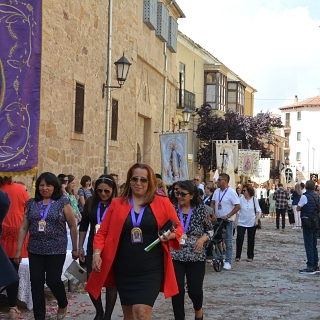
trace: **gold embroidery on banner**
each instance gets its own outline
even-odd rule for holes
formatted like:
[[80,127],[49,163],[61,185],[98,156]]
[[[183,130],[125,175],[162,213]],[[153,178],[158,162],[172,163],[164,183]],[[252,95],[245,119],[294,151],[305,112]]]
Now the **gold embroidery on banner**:
[[[8,125],[7,132],[3,132],[0,147],[0,170],[7,170],[13,167],[23,167],[27,162],[30,151],[33,146],[30,142],[31,141],[30,128],[30,116],[28,108],[30,106],[21,104],[21,98],[19,76],[13,81],[12,86],[16,93],[16,97],[17,101],[13,102],[6,106],[3,106],[6,89],[6,80],[4,72],[4,67],[0,58],[0,111],[4,107],[6,121]],[[7,65],[12,68],[18,70],[13,72],[20,72],[25,67],[30,67],[29,64],[32,52],[32,42],[34,34],[34,30],[36,23],[34,19],[33,5],[16,0],[10,1],[6,4],[0,4],[0,23],[6,24],[8,33],[12,39],[13,43],[9,50],[8,55]],[[20,175],[35,174],[39,167],[36,167],[29,170],[21,172],[0,172],[0,175]],[[16,31],[21,25],[23,24],[25,33],[25,37],[20,39]],[[17,131],[12,130],[12,128],[20,128],[19,135],[19,146],[12,147],[12,142],[17,140]],[[13,160],[23,154],[23,159],[16,163],[11,165],[8,162]],[[21,6],[25,6],[26,10],[24,10]]]
[[0,111],[2,108],[6,91],[6,83],[4,71],[3,65],[1,59],[0,60]]

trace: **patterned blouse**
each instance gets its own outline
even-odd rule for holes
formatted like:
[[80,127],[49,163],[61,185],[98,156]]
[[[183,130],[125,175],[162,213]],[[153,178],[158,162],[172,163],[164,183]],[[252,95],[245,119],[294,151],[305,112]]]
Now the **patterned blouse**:
[[78,202],[75,196],[71,194],[67,193],[68,199],[69,197],[70,203],[72,208],[75,213],[75,218],[78,219],[82,216],[81,215],[78,207]]
[[[31,199],[26,202],[26,217],[29,222],[29,232],[30,236],[27,250],[31,253],[35,254],[44,255],[66,254],[67,250],[67,246],[68,238],[67,240],[66,219],[63,210],[64,206],[71,203],[66,195],[62,195],[60,199],[56,201],[53,201],[49,210],[46,220],[45,232],[38,232],[38,223],[41,219],[40,214],[40,203],[35,201],[34,199]],[[46,211],[47,205],[43,205],[43,209]]]
[[[212,223],[210,219],[209,213],[203,204],[198,206],[194,207],[192,213],[188,229],[186,233],[187,237],[187,245],[180,248],[180,250],[174,250],[170,248],[173,260],[184,261],[182,262],[193,261],[191,262],[200,261],[206,261],[206,246],[205,244],[201,252],[197,253],[194,250],[194,246],[196,242],[202,235],[207,235],[211,241],[213,234],[213,230]],[[179,205],[174,205],[178,217],[180,220],[179,213]],[[186,223],[188,214],[183,214],[184,226]]]

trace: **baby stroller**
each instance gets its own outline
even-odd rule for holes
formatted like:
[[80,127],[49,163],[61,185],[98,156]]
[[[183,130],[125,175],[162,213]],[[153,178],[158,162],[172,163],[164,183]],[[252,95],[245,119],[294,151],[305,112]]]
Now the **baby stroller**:
[[213,236],[210,244],[212,247],[212,252],[214,252],[214,256],[211,263],[213,267],[216,272],[221,272],[222,269],[224,265],[223,256],[222,246],[222,242],[225,237],[226,233],[226,225],[230,222],[227,220],[220,219],[216,222],[213,222],[214,235]]

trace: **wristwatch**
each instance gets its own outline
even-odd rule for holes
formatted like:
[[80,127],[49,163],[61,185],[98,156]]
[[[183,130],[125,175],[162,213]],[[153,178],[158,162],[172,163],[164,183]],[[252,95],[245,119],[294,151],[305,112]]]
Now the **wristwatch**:
[[230,214],[229,215],[228,213],[227,218],[230,218]]

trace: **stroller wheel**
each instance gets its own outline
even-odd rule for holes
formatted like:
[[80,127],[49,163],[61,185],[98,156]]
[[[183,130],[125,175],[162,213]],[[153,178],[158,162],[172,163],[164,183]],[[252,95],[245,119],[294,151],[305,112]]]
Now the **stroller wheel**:
[[217,272],[221,272],[223,268],[223,266],[224,264],[222,259],[213,259],[212,261],[212,265],[215,271]]

